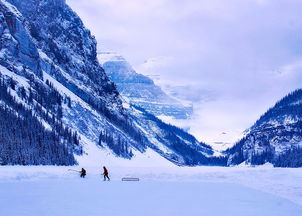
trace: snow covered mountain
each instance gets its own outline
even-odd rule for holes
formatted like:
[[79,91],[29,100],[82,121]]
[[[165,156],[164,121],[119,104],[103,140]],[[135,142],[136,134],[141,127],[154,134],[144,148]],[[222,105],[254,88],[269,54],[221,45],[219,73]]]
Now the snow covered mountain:
[[114,83],[110,80],[97,60],[96,45],[96,40],[84,26],[80,18],[66,5],[65,0],[0,0],[0,109],[1,113],[0,124],[0,136],[4,137],[0,142],[0,164],[46,164],[69,165],[79,163],[83,164],[118,161],[122,163],[143,157],[149,159],[150,163],[157,163],[152,161],[159,156],[178,165],[223,164],[225,159],[212,157],[213,152],[211,148],[204,143],[200,143],[192,136],[178,128],[164,123],[140,107],[123,103]]
[[113,52],[99,52],[98,57],[102,66],[109,77],[116,85],[118,90],[121,94],[123,96],[129,99],[130,103],[134,104],[159,117],[162,116],[166,116],[173,117],[177,119],[187,119],[192,113],[192,106],[185,106],[180,102],[173,98],[167,95],[159,86],[155,85],[152,79],[136,72],[132,67],[122,56],[117,54]]
[[246,163],[255,165],[262,164],[269,162],[276,166],[287,167],[302,167],[302,89],[298,89],[277,102],[275,106],[270,109],[263,115],[260,118],[249,130],[246,136],[233,147],[225,152],[230,154],[228,161],[229,165],[241,163],[245,161]]

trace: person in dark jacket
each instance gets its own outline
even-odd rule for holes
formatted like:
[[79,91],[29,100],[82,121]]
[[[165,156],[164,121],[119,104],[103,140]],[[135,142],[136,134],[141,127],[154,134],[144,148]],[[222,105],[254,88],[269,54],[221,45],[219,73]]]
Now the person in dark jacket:
[[106,181],[106,177],[109,182],[110,180],[110,179],[108,175],[109,174],[108,171],[104,165],[103,170],[104,170],[103,173],[104,177],[104,181]]
[[86,171],[83,167],[80,172],[80,177],[83,178],[86,176]]

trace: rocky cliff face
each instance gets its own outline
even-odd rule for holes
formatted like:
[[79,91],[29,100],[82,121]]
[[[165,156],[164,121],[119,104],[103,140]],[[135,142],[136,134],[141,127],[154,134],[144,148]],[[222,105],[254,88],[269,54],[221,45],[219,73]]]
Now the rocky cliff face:
[[104,103],[108,106],[113,106],[120,111],[122,110],[121,102],[118,96],[118,93],[100,65],[96,57],[96,40],[84,26],[80,18],[66,5],[64,0],[45,1],[41,0],[19,1],[21,0],[9,0],[22,14],[26,21],[26,25],[33,39],[42,59],[40,63],[42,69],[47,73],[55,77],[58,81],[62,83],[69,89],[75,92],[87,101],[97,104]]
[[302,166],[302,121],[302,90],[298,89],[285,97],[281,100],[273,107],[266,112],[249,130],[245,138],[240,141],[232,148],[227,151],[230,155],[228,163],[230,164],[236,164],[244,162],[256,165],[268,162],[272,163],[276,166],[294,167],[298,166]]
[[31,41],[31,37],[28,30],[28,27],[25,20],[17,10],[17,9],[8,3],[4,1],[0,6],[0,21],[1,49],[0,58],[1,64],[13,70],[18,73],[24,72],[23,75],[25,75],[25,71],[27,68],[34,72],[35,76],[42,77],[42,71],[39,62],[39,55],[38,50],[34,43]]
[[185,119],[189,118],[192,113],[192,106],[185,106],[175,99],[167,95],[159,86],[155,85],[153,81],[150,78],[136,72],[132,67],[122,56],[112,52],[100,52],[98,56],[103,68],[111,80],[116,84],[117,88],[123,97],[127,98],[132,104],[136,105],[157,116],[167,116],[172,117],[178,119]]
[[[67,6],[63,0],[7,0],[0,0],[0,76],[1,86],[0,108],[10,117],[6,119],[1,118],[1,125],[9,124],[16,119],[24,129],[19,131],[17,136],[10,131],[16,130],[12,127],[1,131],[1,136],[9,136],[14,138],[8,140],[4,145],[0,145],[0,163],[5,164],[54,164],[67,165],[79,162],[104,160],[120,157],[126,160],[134,158],[138,155],[144,155],[146,151],[153,151],[176,164],[181,165],[191,165],[224,163],[221,159],[210,158],[212,151],[209,146],[198,142],[195,138],[179,129],[162,122],[146,111],[128,104],[124,107],[118,91],[113,82],[109,80],[105,72],[98,62],[96,52],[96,40],[84,26],[79,17]],[[22,139],[22,131],[26,134],[27,139]],[[26,156],[34,154],[36,159]],[[29,125],[36,125],[35,130]],[[57,160],[50,160],[53,156]],[[51,137],[45,141],[45,137]]]

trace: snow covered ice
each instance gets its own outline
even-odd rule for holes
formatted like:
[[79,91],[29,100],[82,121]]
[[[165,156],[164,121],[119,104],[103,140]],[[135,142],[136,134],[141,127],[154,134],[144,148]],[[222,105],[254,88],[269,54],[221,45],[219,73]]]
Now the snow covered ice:
[[[112,181],[104,182],[101,175],[102,167],[86,167],[87,175],[85,179],[80,179],[78,173],[69,171],[70,168],[79,170],[81,167],[57,167],[53,166],[39,167],[32,166],[28,167],[15,166],[11,167],[0,167],[0,215],[22,215],[26,216],[45,215],[122,215],[127,216],[146,215],[230,215],[234,216],[251,215],[282,216],[286,215],[295,216],[302,215],[302,188],[301,184],[302,174],[302,169],[289,169],[273,168],[265,166],[255,168],[247,167],[235,167],[231,168],[215,167],[171,167],[167,168],[147,167],[108,167]],[[140,182],[122,182],[121,178],[126,176],[139,177]]]

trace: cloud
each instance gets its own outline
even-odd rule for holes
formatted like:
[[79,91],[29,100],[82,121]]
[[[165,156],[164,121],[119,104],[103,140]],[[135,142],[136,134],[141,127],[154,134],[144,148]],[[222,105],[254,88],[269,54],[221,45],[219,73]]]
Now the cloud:
[[290,77],[295,77],[301,75],[300,78],[302,75],[302,59],[300,59],[292,63],[281,66],[281,67],[277,72],[277,76],[281,76],[281,78],[287,77],[292,76]]
[[174,64],[173,59],[173,57],[169,56],[158,56],[156,57],[152,57],[148,59],[143,62],[138,69],[139,71],[142,70],[156,70],[157,68],[161,68],[169,65]]

